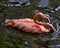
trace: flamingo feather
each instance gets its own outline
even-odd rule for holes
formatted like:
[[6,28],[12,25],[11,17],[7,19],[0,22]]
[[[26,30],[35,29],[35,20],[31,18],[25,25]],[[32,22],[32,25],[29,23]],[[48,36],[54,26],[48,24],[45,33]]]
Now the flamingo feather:
[[[4,26],[8,26],[17,27],[17,28],[26,32],[37,33],[52,32],[54,31],[54,29],[53,25],[45,22],[41,22],[37,21],[38,18],[42,19],[40,18],[45,18],[46,19],[50,22],[49,18],[46,16],[45,17],[46,13],[45,15],[42,13],[36,13],[33,18],[33,19],[28,18],[20,19],[6,19],[5,22]],[[48,27],[50,29],[45,28]]]

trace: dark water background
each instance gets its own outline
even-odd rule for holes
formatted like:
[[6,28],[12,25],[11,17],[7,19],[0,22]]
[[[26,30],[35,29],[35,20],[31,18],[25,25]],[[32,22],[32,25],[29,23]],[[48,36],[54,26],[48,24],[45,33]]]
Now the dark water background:
[[[60,48],[60,10],[56,12],[51,13],[47,13],[50,15],[51,23],[52,24],[54,25],[55,29],[56,30],[52,33],[48,33],[38,34],[26,33],[20,30],[21,31],[11,28],[13,27],[5,27],[3,26],[4,22],[5,19],[9,18],[10,19],[14,19],[12,18],[16,19],[23,18],[28,18],[26,17],[31,18],[33,17],[33,14],[32,14],[34,10],[38,10],[42,12],[44,12],[46,8],[41,8],[36,6],[36,5],[39,0],[30,0],[31,4],[32,5],[27,6],[23,6],[25,5],[19,7],[13,6],[14,7],[8,6],[4,6],[4,4],[8,4],[10,3],[6,0],[1,0],[0,3],[0,48]],[[50,4],[52,8],[53,6],[53,8],[59,5],[60,5],[60,0],[50,0]],[[11,4],[16,4],[14,3],[13,3]]]

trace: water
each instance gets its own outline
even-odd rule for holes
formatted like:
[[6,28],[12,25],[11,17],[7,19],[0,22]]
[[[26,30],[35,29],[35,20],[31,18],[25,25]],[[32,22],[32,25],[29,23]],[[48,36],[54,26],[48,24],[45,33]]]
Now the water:
[[[13,19],[14,18],[14,19],[19,19],[19,18],[26,18],[26,17],[29,17],[30,18],[32,17],[32,13],[34,10],[37,10],[37,9],[41,11],[44,11],[43,9],[40,10],[40,8],[38,8],[31,5],[31,6],[20,6],[20,7],[15,6],[13,7],[13,6],[3,6],[3,7],[0,7],[1,10],[3,10],[3,12],[0,12],[0,42],[1,44],[0,44],[0,48],[46,48],[47,47],[47,48],[60,48],[60,23],[58,18],[53,17],[53,14],[55,16],[55,13],[51,13],[51,24],[53,24],[55,28],[55,31],[53,33],[33,34],[32,33],[25,33],[24,31],[18,30],[11,27],[5,27],[3,26],[5,19],[9,18],[9,19]],[[60,17],[58,15],[60,15],[60,12],[56,12],[57,17]],[[36,0],[34,0],[36,2]],[[32,2],[33,3],[33,2]],[[53,18],[52,17],[53,17]]]

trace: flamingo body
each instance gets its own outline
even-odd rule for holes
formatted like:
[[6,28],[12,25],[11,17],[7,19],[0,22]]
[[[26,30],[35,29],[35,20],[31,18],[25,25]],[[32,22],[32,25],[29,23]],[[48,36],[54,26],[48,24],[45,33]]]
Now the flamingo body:
[[[5,23],[4,26],[8,26],[17,27],[17,28],[26,32],[36,33],[40,33],[49,32],[51,30],[46,29],[46,28],[43,24],[42,26],[43,22],[36,21],[39,23],[41,23],[41,25],[37,24],[34,20],[29,18],[24,18],[26,19],[13,19],[9,20],[11,19],[6,19],[5,21],[6,25]],[[54,28],[51,24],[47,23],[44,24],[49,24],[49,27],[52,27],[54,30]]]

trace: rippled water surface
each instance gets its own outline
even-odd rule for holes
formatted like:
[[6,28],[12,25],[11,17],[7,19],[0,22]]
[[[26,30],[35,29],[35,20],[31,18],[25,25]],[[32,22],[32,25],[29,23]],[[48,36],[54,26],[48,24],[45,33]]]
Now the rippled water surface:
[[[16,19],[23,18],[28,18],[26,17],[31,18],[33,17],[33,12],[34,10],[38,10],[42,12],[46,11],[45,10],[45,8],[42,9],[36,6],[36,3],[36,2],[39,2],[35,0],[32,1],[32,0],[31,1],[31,5],[27,6],[23,6],[25,5],[19,7],[11,6],[4,6],[2,0],[0,3],[0,11],[1,9],[0,14],[0,48],[60,48],[60,20],[59,22],[60,18],[60,10],[56,12],[52,13],[47,13],[50,15],[51,25],[52,23],[55,28],[54,32],[52,33],[48,33],[38,34],[26,33],[21,30],[18,30],[14,28],[10,27],[5,27],[3,26],[5,19],[9,18],[10,19],[14,19],[12,18]],[[54,0],[52,1],[50,1],[51,6],[54,7],[58,5],[60,5],[58,1],[56,0],[57,1]],[[57,4],[56,5],[52,2],[56,2]],[[33,2],[34,2],[35,2],[34,4]]]

